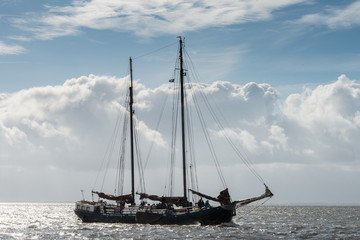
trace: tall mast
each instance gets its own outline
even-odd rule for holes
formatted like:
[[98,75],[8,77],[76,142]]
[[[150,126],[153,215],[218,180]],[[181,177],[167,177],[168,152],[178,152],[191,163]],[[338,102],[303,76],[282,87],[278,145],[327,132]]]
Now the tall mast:
[[181,36],[179,36],[179,49],[180,69],[180,79],[181,99],[181,115],[182,135],[182,150],[183,170],[183,184],[184,198],[187,199],[187,192],[186,173],[186,155],[185,134],[185,130],[184,101],[184,77],[183,62],[182,49],[183,45]]
[[135,199],[134,174],[134,157],[133,130],[133,85],[132,66],[132,61],[131,56],[129,60],[130,62],[130,88],[129,86],[130,94],[130,143],[131,153],[130,151],[131,157],[131,182],[132,192],[131,190],[132,198],[132,205],[136,204],[135,203]]

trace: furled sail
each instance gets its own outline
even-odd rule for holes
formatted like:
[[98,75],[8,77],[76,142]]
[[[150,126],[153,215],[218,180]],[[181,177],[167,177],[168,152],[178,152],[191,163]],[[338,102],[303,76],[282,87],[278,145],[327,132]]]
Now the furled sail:
[[192,193],[210,200],[219,202],[222,205],[226,205],[231,203],[230,195],[228,191],[228,188],[224,189],[226,190],[221,191],[217,198],[209,196],[205,194],[195,191],[191,189],[189,189]]
[[118,201],[122,201],[127,203],[131,203],[134,201],[132,201],[133,199],[131,194],[125,195],[116,196],[108,194],[106,194],[102,192],[99,192],[93,191],[91,192],[96,194],[101,198],[111,200]]
[[145,199],[145,198],[153,201],[157,201],[168,204],[174,204],[178,206],[186,206],[187,202],[187,201],[183,196],[179,196],[169,197],[163,196],[151,195],[144,193],[138,193],[136,194],[140,195],[140,199]]

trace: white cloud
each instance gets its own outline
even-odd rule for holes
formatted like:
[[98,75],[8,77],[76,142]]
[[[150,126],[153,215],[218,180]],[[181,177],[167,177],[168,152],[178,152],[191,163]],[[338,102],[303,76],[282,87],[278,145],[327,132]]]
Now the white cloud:
[[284,129],[276,125],[272,125],[269,130],[270,136],[269,134],[268,139],[267,141],[263,140],[262,143],[263,146],[269,149],[272,154],[274,153],[274,149],[280,150],[284,152],[285,152],[288,150],[287,146],[287,142],[288,138],[284,132]]
[[138,131],[142,133],[147,140],[151,142],[152,140],[157,145],[163,148],[166,148],[167,146],[167,145],[161,134],[157,131],[150,129],[143,121],[139,121],[138,130]]
[[9,128],[5,127],[1,122],[0,126],[1,130],[1,135],[3,136],[10,146],[13,146],[17,144],[22,145],[25,143],[27,143],[27,135],[23,132],[21,131],[16,127]]
[[[189,93],[192,98],[201,88],[217,111],[221,109],[220,118],[226,122],[223,129],[216,128],[216,124],[207,125],[222,163],[227,176],[235,182],[235,172],[241,171],[241,176],[247,176],[243,171],[241,162],[224,143],[223,133],[230,137],[236,145],[243,148],[247,157],[253,162],[259,164],[260,173],[264,173],[266,179],[280,189],[290,189],[280,177],[290,177],[283,172],[290,170],[298,177],[298,187],[302,179],[307,183],[306,175],[312,165],[319,169],[332,165],[325,171],[336,175],[336,167],[340,174],[346,174],[352,169],[352,177],[356,178],[360,163],[360,150],[357,145],[360,140],[360,84],[342,75],[335,82],[319,86],[312,90],[306,89],[303,93],[290,95],[276,114],[274,110],[279,103],[277,91],[268,84],[249,83],[242,86],[226,82],[217,82],[210,84],[195,84]],[[124,95],[128,88],[128,78],[89,75],[67,80],[63,85],[32,88],[10,94],[4,93],[0,95],[0,169],[6,169],[7,174],[0,174],[4,181],[13,181],[21,188],[19,180],[11,179],[10,171],[14,176],[20,174],[33,177],[27,181],[35,183],[42,182],[36,176],[44,176],[43,171],[52,171],[52,182],[60,182],[76,193],[83,187],[72,181],[79,176],[94,177],[86,182],[93,181],[115,124],[118,113],[124,111]],[[141,143],[142,154],[147,154],[150,143],[148,139],[154,139],[153,157],[147,167],[149,171],[155,171],[154,165],[164,167],[170,153],[166,150],[171,140],[166,133],[170,132],[171,122],[171,109],[164,111],[163,122],[159,125],[159,129],[155,131],[163,100],[173,91],[169,83],[150,90],[136,81],[135,88],[136,109],[135,114],[139,121],[138,132]],[[208,168],[206,153],[206,142],[195,143],[195,147],[200,150],[197,166],[199,173],[204,165]],[[194,139],[202,137],[200,124],[194,122]],[[201,105],[204,118],[211,117],[206,111],[205,105]],[[334,178],[323,173],[323,179]],[[310,172],[310,176],[316,176],[315,172]]]
[[252,134],[245,130],[244,130],[240,132],[240,137],[241,141],[246,148],[247,150],[248,148],[250,152],[255,152],[258,148],[257,142],[255,138]]
[[359,149],[353,144],[359,141],[360,131],[360,127],[358,119],[360,106],[360,84],[354,81],[348,79],[345,75],[341,75],[336,82],[325,85],[320,85],[313,90],[306,89],[302,94],[292,94],[286,99],[285,104],[282,109],[284,116],[284,126],[287,126],[288,134],[288,144],[294,149],[302,150],[302,152],[313,154],[313,161],[347,162],[351,161],[355,162],[359,162]]
[[141,36],[152,36],[166,34],[179,34],[186,31],[191,31],[211,27],[218,27],[240,23],[266,20],[272,17],[271,13],[278,9],[302,2],[304,0],[288,1],[290,0],[272,1],[270,2],[265,0],[257,1],[230,1],[232,0],[218,1],[209,0],[189,1],[179,0],[173,1],[165,0],[159,1],[155,0],[143,2],[143,1],[94,0],[90,1],[73,1],[71,5],[62,7],[58,6],[47,6],[48,11],[40,16],[27,19],[17,19],[13,22],[20,28],[25,29],[33,33],[35,38],[42,39],[52,39],[57,37],[76,34],[80,32],[81,28],[102,29],[109,29],[117,31],[129,31]]
[[[0,104],[0,123],[1,145],[8,149],[8,153],[14,157],[10,162],[15,165],[29,162],[26,158],[32,156],[44,165],[51,165],[61,167],[77,168],[90,158],[95,161],[89,161],[88,166],[97,166],[95,156],[99,157],[104,152],[96,148],[105,149],[114,126],[108,122],[115,123],[117,114],[124,111],[125,93],[128,88],[127,78],[118,79],[114,77],[90,75],[67,80],[63,85],[39,87],[24,90],[11,94],[2,94]],[[139,127],[140,136],[144,136],[148,139],[156,139],[155,145],[164,146],[164,141],[160,134],[148,127],[145,122],[140,122]],[[139,92],[145,87],[138,83],[135,89]],[[83,156],[77,159],[73,156],[78,156],[86,149]],[[22,156],[18,156],[18,149],[22,149]],[[50,162],[48,158],[58,159]]]
[[277,91],[268,84],[259,84],[252,82],[248,83],[243,86],[224,81],[217,81],[210,84],[196,85],[193,86],[192,90],[195,94],[200,91],[204,92],[210,100],[213,100],[215,105],[222,111],[224,116],[232,116],[233,119],[244,121],[253,122],[264,117],[267,119],[272,117],[275,106],[279,99],[279,95]]
[[324,130],[333,137],[338,137],[345,141],[349,141],[349,137],[351,132],[358,130],[359,126],[358,122],[358,118],[360,106],[360,85],[354,81],[349,80],[345,75],[341,75],[335,83],[326,85],[320,85],[312,91],[308,89],[301,94],[293,94],[288,97],[285,103],[283,110],[284,113],[290,120],[295,121],[301,126],[315,132],[319,131],[318,128]]
[[[8,155],[13,154],[14,159],[10,161],[14,166],[31,163],[27,160],[30,156],[43,165],[49,165],[61,168],[68,168],[77,169],[86,163],[87,168],[95,168],[105,149],[118,113],[124,111],[125,93],[128,89],[127,78],[119,79],[114,77],[89,75],[67,80],[63,85],[39,87],[24,90],[11,94],[2,94],[0,103],[1,145],[8,149]],[[251,123],[258,122],[263,123],[265,119],[271,119],[273,110],[278,98],[278,93],[267,84],[250,83],[243,86],[226,82],[216,82],[212,84],[194,84],[187,94],[191,97],[202,90],[211,102],[215,103],[223,116],[233,116],[225,120],[233,125],[240,124],[241,128],[228,128],[228,130],[236,132],[235,138],[239,138],[248,150],[254,152],[257,146],[256,132],[250,132],[244,128]],[[152,139],[157,149],[153,152],[157,157],[162,157],[171,140],[167,133],[171,132],[171,104],[167,104],[168,109],[164,111],[163,121],[159,126],[159,131],[155,130],[159,112],[165,98],[174,92],[169,83],[150,90],[136,81],[135,87],[136,109],[135,116],[139,119],[138,130],[144,149],[148,148]],[[198,98],[199,103],[202,107],[204,117],[210,117],[201,98]],[[208,127],[215,133],[215,125],[209,123]],[[201,129],[199,123],[194,123],[194,129]],[[24,149],[19,156],[18,149]],[[198,147],[203,147],[204,141]],[[51,162],[48,158],[54,158]],[[194,136],[197,137],[197,131]]]
[[310,14],[303,16],[297,23],[304,24],[321,25],[325,25],[331,29],[346,28],[355,27],[360,25],[360,15],[358,14],[360,10],[360,1],[356,1],[341,9],[333,8],[326,10],[326,13],[322,13]]
[[23,54],[25,52],[25,48],[19,45],[13,45],[15,44],[9,45],[1,41],[0,42],[0,55],[16,55]]
[[243,148],[252,153],[256,153],[258,149],[258,144],[255,137],[252,134],[246,130],[226,128],[226,129],[221,130],[216,132],[217,131],[212,131],[212,133],[218,137],[225,138],[223,137],[227,136],[232,139],[237,140],[240,142]]

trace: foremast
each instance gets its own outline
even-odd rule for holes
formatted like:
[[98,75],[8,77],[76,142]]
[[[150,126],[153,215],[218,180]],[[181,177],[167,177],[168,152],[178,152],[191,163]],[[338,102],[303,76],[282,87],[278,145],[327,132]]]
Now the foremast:
[[131,174],[131,194],[115,196],[115,195],[108,194],[101,192],[93,191],[91,192],[96,194],[101,198],[122,202],[128,203],[132,205],[133,207],[135,204],[135,184],[134,175],[135,177],[134,171],[135,173],[134,166],[134,130],[133,117],[134,113],[133,106],[134,101],[133,98],[133,85],[132,64],[132,59],[130,56],[129,60],[130,66],[130,76],[129,97],[129,103],[130,125],[130,152]]

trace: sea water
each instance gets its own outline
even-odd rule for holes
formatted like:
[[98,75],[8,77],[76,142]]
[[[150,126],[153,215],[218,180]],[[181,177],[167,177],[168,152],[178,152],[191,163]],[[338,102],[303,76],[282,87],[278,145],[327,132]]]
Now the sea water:
[[73,214],[74,204],[34,203],[0,203],[0,239],[360,239],[360,206],[248,206],[237,209],[237,214],[230,223],[214,226],[189,225],[191,226],[168,225],[119,224],[115,223],[83,223]]

